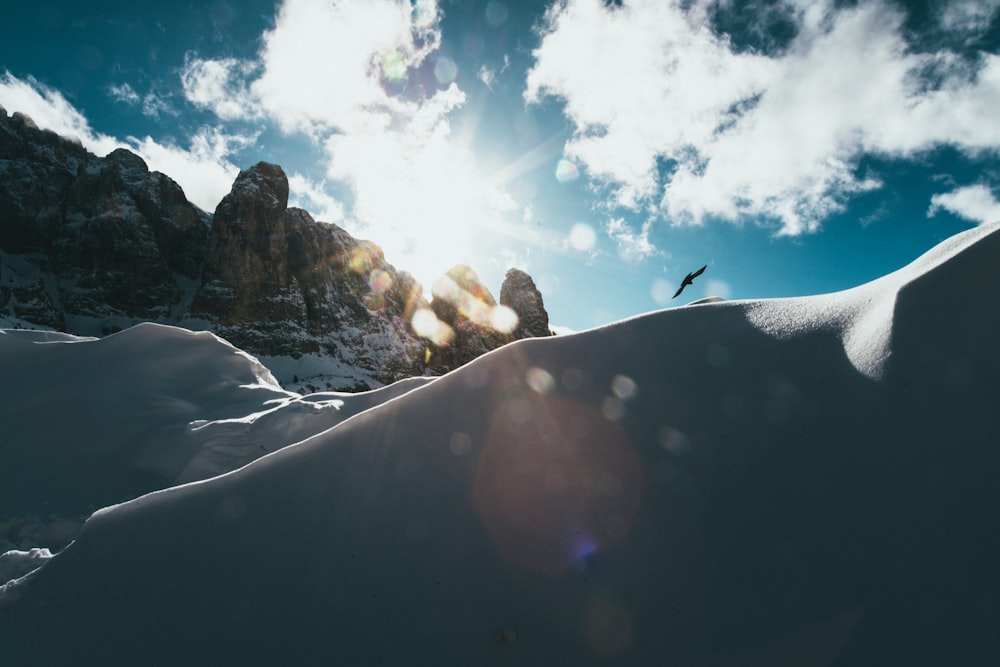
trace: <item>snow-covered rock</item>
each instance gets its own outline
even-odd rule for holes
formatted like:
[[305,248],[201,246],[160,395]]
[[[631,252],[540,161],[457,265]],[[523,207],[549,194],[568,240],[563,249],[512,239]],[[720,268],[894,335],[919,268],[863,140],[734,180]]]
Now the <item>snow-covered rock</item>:
[[523,334],[459,326],[458,341],[441,339],[414,330],[413,315],[431,313],[420,286],[409,274],[389,264],[376,244],[355,238],[336,225],[316,221],[304,210],[287,207],[289,183],[280,166],[261,162],[241,172],[212,216],[189,203],[178,185],[162,173],[150,172],[141,158],[121,148],[100,159],[73,142],[37,128],[26,116],[0,111],[0,325],[57,329],[81,335],[105,335],[145,321],[211,330],[258,357],[273,360],[284,385],[350,390],[369,390],[408,377],[449,370]]
[[[5,665],[41,664],[656,665],[987,665],[1000,663],[1000,597],[998,517],[1000,314],[995,298],[1000,289],[1000,225],[989,225],[952,238],[898,272],[852,290],[808,298],[719,302],[669,309],[579,333],[519,341],[226,475],[148,495],[95,513],[74,543],[35,571],[0,588],[0,641]],[[56,472],[75,441],[70,436],[44,445],[45,462]],[[82,426],[82,413],[58,401],[49,410]],[[67,374],[56,379],[85,391],[87,382]],[[104,484],[106,472],[95,469],[92,484]],[[23,401],[46,399],[38,386]]]
[[141,158],[121,148],[100,159],[73,142],[37,128],[23,115],[0,112],[0,255],[0,317],[9,324],[48,326],[85,335],[106,333],[143,320],[165,320],[184,297],[188,283],[198,280],[208,237],[210,217],[188,201],[178,184],[159,172],[150,172]]
[[279,166],[261,162],[239,174],[231,192],[221,201],[214,215],[202,285],[192,304],[190,318],[211,322],[213,330],[243,349],[262,356],[299,358],[306,354],[320,355],[358,369],[360,385],[337,388],[361,390],[423,374],[426,342],[413,333],[409,318],[417,308],[426,307],[419,284],[410,276],[386,262],[381,250],[373,243],[357,240],[336,225],[316,222],[305,210],[287,208],[288,180]]

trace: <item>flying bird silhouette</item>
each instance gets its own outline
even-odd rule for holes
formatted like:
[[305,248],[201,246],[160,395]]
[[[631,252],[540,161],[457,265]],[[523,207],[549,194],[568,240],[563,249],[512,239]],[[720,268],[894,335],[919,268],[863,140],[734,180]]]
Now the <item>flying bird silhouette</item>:
[[696,271],[692,273],[688,273],[682,282],[680,286],[672,298],[676,298],[684,289],[688,285],[693,284],[693,279],[697,277],[703,273],[707,267],[707,264]]

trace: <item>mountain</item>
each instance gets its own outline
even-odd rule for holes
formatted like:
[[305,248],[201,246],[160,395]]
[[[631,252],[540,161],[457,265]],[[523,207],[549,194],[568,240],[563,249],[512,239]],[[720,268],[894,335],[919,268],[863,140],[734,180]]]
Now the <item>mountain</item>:
[[[288,207],[289,184],[281,167],[262,162],[238,173],[232,189],[211,216],[190,203],[179,186],[167,176],[149,170],[141,158],[121,148],[100,159],[72,141],[36,127],[29,117],[0,109],[0,320],[10,326],[51,329],[84,336],[101,336],[146,321],[212,331],[263,360],[285,386],[350,390],[370,389],[408,377],[445,372],[505,343],[528,336],[548,335],[547,328],[520,326],[498,334],[489,318],[438,323],[445,333],[459,325],[459,335],[427,335],[414,330],[413,319],[442,309],[425,301],[422,287],[409,274],[389,264],[377,244],[354,238],[337,225],[315,221],[306,210]],[[524,315],[533,321],[548,321],[539,295],[528,300],[534,307]],[[504,283],[500,292],[534,290],[518,273],[517,285]],[[465,296],[455,291],[450,297],[461,301]]]
[[209,235],[210,217],[188,202],[179,186],[166,176],[149,170],[141,159],[126,150],[117,150],[100,160],[75,143],[38,128],[21,113],[10,117],[0,108],[0,252],[0,311],[15,322],[80,333],[108,333],[115,322],[169,319],[198,277]]
[[[1000,577],[998,573],[1000,394],[999,223],[954,236],[898,271],[848,291],[810,297],[705,303],[655,312],[575,334],[518,340],[438,378],[421,380],[382,401],[379,391],[340,415],[336,394],[297,398],[281,391],[247,356],[208,335],[147,325],[98,340],[9,331],[0,336],[0,355],[17,374],[0,386],[5,415],[4,444],[17,440],[23,480],[1,459],[0,473],[20,486],[0,507],[18,502],[22,521],[5,523],[8,540],[19,543],[0,558],[17,577],[0,587],[0,644],[5,665],[343,664],[348,665],[778,665],[850,667],[882,665],[1000,664]],[[143,446],[175,467],[202,446],[226,469],[258,444],[270,451],[236,470],[99,509],[56,556],[26,535],[44,536],[48,498],[95,497],[120,480]],[[101,461],[63,494],[64,458]]]

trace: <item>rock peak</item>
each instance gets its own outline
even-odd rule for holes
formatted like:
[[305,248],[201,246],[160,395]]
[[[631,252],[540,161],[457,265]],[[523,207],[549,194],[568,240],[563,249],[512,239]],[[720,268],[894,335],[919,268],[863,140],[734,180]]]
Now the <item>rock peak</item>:
[[286,174],[279,165],[262,161],[240,172],[234,182],[231,192],[223,201],[232,198],[244,200],[249,198],[257,205],[282,211],[286,208],[289,194],[289,186]]
[[[445,372],[522,336],[514,313],[497,305],[494,297],[471,268],[459,264],[447,272],[429,304],[412,276],[391,266],[375,243],[356,239],[337,225],[316,222],[304,209],[288,208],[289,181],[281,166],[262,161],[241,171],[212,215],[188,202],[180,186],[128,149],[117,149],[100,159],[78,143],[37,127],[26,114],[0,109],[0,156],[7,178],[0,178],[0,247],[4,278],[0,287],[0,323],[54,328],[82,335],[103,335],[143,320],[211,330],[250,354],[278,359],[287,373],[279,379],[308,388],[338,390],[366,390],[407,377]],[[515,305],[521,317],[532,310]],[[534,286],[526,276],[514,282]]]
[[136,170],[142,173],[148,172],[148,167],[146,163],[140,156],[125,148],[117,148],[106,156],[107,162],[125,168]]
[[551,335],[548,314],[544,307],[542,296],[529,274],[517,268],[512,268],[507,271],[500,293],[500,304],[511,308],[518,317],[518,329],[519,337],[539,337]]

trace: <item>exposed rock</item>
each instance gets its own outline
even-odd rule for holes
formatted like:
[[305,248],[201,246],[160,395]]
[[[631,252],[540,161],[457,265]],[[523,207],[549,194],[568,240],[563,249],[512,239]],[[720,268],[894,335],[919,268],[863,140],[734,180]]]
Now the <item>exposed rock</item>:
[[425,342],[413,333],[409,323],[413,309],[426,306],[419,285],[410,275],[399,271],[385,261],[382,250],[370,242],[358,240],[336,225],[317,222],[303,209],[287,208],[288,180],[279,166],[262,162],[240,173],[231,192],[219,203],[214,218],[203,275],[203,284],[192,306],[191,317],[216,323],[212,329],[237,346],[260,356],[289,356],[295,358],[316,353],[354,367],[370,380],[349,388],[367,388],[424,373]]
[[[103,335],[145,320],[213,331],[270,364],[278,379],[288,384],[302,376],[304,386],[342,390],[368,389],[410,376],[448,371],[518,337],[547,335],[547,313],[529,275],[510,271],[501,291],[501,307],[469,267],[455,267],[436,283],[431,305],[413,277],[387,263],[379,246],[353,237],[337,225],[315,221],[304,209],[288,208],[289,182],[280,166],[261,162],[241,172],[212,216],[192,205],[174,180],[150,170],[140,157],[121,148],[100,159],[82,148],[80,142],[40,129],[24,114],[9,115],[0,106],[0,325],[52,328],[80,335]],[[426,320],[433,311],[442,336],[415,331],[412,323],[417,312]]]
[[0,252],[0,317],[9,321],[10,325],[21,327],[42,327],[60,330],[66,329],[66,321],[62,309],[57,307],[53,301],[44,276],[32,265]]
[[0,248],[12,253],[40,252],[48,246],[51,226],[58,224],[61,218],[61,203],[66,190],[76,177],[78,169],[98,159],[77,144],[63,139],[51,132],[40,130],[28,116],[17,112],[10,116],[0,108],[0,223]]
[[142,159],[122,148],[81,170],[65,192],[61,226],[55,227],[50,254],[54,271],[61,285],[61,299],[68,312],[100,318],[119,316],[153,320],[169,316],[173,305],[180,302],[184,293],[181,279],[196,280],[204,255],[205,241],[208,235],[207,216],[187,201],[179,186],[162,174],[149,172]]
[[512,309],[518,318],[518,325],[516,331],[517,338],[550,336],[549,319],[545,309],[542,296],[530,275],[519,269],[511,268],[507,272],[500,291],[500,304]]
[[77,143],[36,127],[27,116],[0,114],[0,247],[47,277],[44,293],[36,288],[38,308],[60,310],[62,315],[42,316],[17,299],[11,316],[42,324],[66,320],[77,333],[98,334],[126,323],[167,318],[184,297],[186,283],[198,279],[208,235],[209,216],[187,201],[180,187],[162,173],[150,172],[141,158],[121,148],[101,159],[87,152]]
[[451,330],[450,341],[431,348],[430,365],[438,372],[452,370],[514,339],[512,332],[514,324],[512,313],[506,316],[505,309],[501,310],[489,290],[470,267],[458,264],[436,281],[432,287],[431,308],[439,321]]

